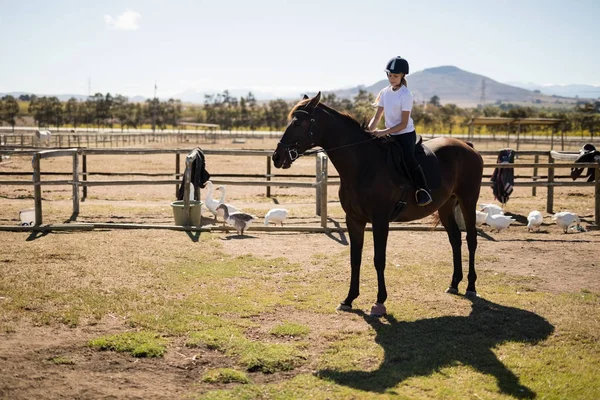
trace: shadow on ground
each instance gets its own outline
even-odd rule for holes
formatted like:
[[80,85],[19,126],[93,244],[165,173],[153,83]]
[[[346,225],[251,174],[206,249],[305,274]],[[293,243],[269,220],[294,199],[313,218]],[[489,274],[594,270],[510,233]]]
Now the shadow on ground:
[[363,311],[351,311],[362,316],[366,322],[372,326],[376,333],[376,342],[383,347],[385,355],[383,361],[377,370],[368,372],[358,370],[344,371],[326,369],[316,372],[319,377],[347,386],[365,391],[382,393],[387,392],[406,379],[415,376],[428,376],[442,368],[458,364],[468,365],[481,373],[495,377],[500,392],[519,398],[533,398],[537,395],[530,389],[520,383],[519,378],[497,358],[492,349],[505,342],[535,343],[547,339],[555,328],[544,318],[532,312],[516,308],[504,306],[476,297],[472,302],[472,310],[469,316],[451,316],[418,320],[413,322],[398,321],[391,314],[380,319],[368,316]]

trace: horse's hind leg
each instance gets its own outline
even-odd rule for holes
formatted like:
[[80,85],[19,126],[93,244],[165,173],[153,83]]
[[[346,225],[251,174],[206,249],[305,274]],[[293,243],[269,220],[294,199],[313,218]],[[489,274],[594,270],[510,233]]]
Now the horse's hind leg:
[[456,198],[453,196],[438,210],[440,221],[444,227],[448,235],[449,241],[451,245],[453,254],[453,265],[454,269],[450,286],[447,290],[446,293],[457,294],[458,292],[458,285],[463,278],[461,254],[461,233],[454,215],[454,209],[456,202]]

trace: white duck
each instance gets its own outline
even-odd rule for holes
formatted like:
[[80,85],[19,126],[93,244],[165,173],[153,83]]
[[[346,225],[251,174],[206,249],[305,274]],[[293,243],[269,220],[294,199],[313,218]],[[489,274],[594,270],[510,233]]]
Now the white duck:
[[255,217],[249,214],[242,212],[236,212],[229,214],[226,204],[221,204],[216,208],[222,210],[225,218],[225,221],[236,228],[238,235],[243,235],[245,229],[247,229],[251,222],[255,220]]
[[481,226],[486,222],[487,214],[487,213],[479,211],[476,210],[476,226]]
[[205,205],[210,212],[212,213],[216,220],[217,214],[217,208],[219,205],[219,201],[215,200],[213,197],[214,186],[212,182],[207,180],[205,184],[208,189],[208,192],[205,199]]
[[481,211],[488,214],[495,215],[504,215],[503,209],[499,206],[491,203],[489,204],[481,204],[480,207]]
[[490,226],[492,230],[496,229],[498,233],[502,230],[507,228],[511,223],[516,220],[511,217],[507,216],[498,214],[492,215],[488,213],[486,219],[486,224]]
[[576,224],[579,228],[580,224],[580,218],[575,214],[570,212],[564,211],[566,212],[561,212],[555,213],[552,219],[556,221],[557,225],[559,225],[563,230],[566,234],[568,229],[571,225]]
[[540,226],[543,222],[543,217],[542,215],[539,211],[535,210],[530,212],[527,218],[528,222],[527,227],[527,231],[535,231],[533,230],[539,231],[540,227]]
[[275,224],[280,223],[282,227],[283,225],[283,221],[287,218],[289,213],[287,209],[281,208],[276,208],[269,210],[265,216],[264,221],[264,225],[268,225],[270,222],[274,222]]
[[[227,203],[225,203],[226,195],[226,190],[225,186],[222,185],[217,188],[221,191],[221,196],[218,205],[224,204],[227,207],[229,214],[240,211],[239,209],[231,204]],[[225,224],[225,219],[223,210],[217,208],[217,215],[223,219],[223,223]]]

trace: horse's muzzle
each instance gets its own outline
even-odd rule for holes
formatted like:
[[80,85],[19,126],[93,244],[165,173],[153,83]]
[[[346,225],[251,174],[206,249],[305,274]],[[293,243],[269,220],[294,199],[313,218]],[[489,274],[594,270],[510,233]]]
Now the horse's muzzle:
[[290,168],[291,164],[291,163],[286,156],[286,152],[281,151],[278,147],[273,153],[271,157],[272,157],[273,163],[276,169],[277,168],[281,168],[285,169]]

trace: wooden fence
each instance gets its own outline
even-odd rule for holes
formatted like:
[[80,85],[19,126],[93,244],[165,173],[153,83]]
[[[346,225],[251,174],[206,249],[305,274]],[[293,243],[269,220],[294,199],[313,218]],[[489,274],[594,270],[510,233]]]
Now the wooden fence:
[[[9,155],[33,155],[33,177],[35,208],[35,225],[39,227],[43,223],[41,187],[45,185],[73,185],[73,212],[71,220],[75,221],[79,211],[79,187],[82,187],[83,199],[87,196],[87,189],[94,186],[125,185],[149,185],[172,184],[176,186],[176,191],[181,183],[181,179],[147,180],[131,180],[93,181],[88,178],[93,174],[87,173],[87,157],[92,155],[167,154],[175,154],[175,172],[162,175],[172,175],[176,178],[181,177],[180,164],[180,155],[190,151],[179,149],[113,149],[109,150],[99,149],[63,149],[42,151],[2,150],[0,154]],[[572,187],[595,186],[595,224],[600,226],[600,165],[593,163],[554,163],[555,160],[572,161],[577,157],[577,153],[560,153],[552,151],[522,151],[516,153],[517,158],[529,156],[535,157],[533,163],[495,164],[485,164],[483,168],[533,168],[533,175],[527,181],[515,180],[514,186],[532,187],[532,195],[536,196],[536,188],[545,186],[547,190],[547,200],[546,211],[552,213],[554,206],[554,187]],[[262,175],[237,174],[222,177],[238,177],[243,179],[212,179],[213,183],[244,186],[266,186],[266,196],[271,196],[270,187],[276,186],[315,188],[315,214],[321,217],[321,231],[334,230],[327,227],[327,193],[329,185],[339,185],[339,177],[328,175],[328,157],[322,153],[316,154],[315,175],[273,175],[271,171],[271,150],[203,150],[205,155],[257,156],[266,157],[266,173]],[[65,156],[72,157],[72,180],[41,181],[42,173],[40,165],[40,159]],[[556,169],[568,169],[573,168],[596,168],[596,178],[594,182],[585,182],[557,181]],[[30,181],[0,181],[1,185],[31,185]],[[310,181],[282,181],[274,178],[310,178]],[[482,156],[497,156],[497,151],[481,151]],[[539,157],[548,157],[548,163],[539,163]],[[538,170],[547,169],[547,176],[538,175]],[[186,160],[187,169],[193,158],[191,153]],[[274,227],[261,227],[257,230],[281,229]],[[82,160],[82,173],[79,172],[79,154]],[[492,186],[489,181],[483,180],[482,186]],[[131,172],[125,175],[142,175],[144,174]],[[248,178],[262,178],[253,182]],[[184,172],[188,182],[190,177]],[[107,224],[115,228],[117,224]],[[187,194],[183,199],[188,199]]]

